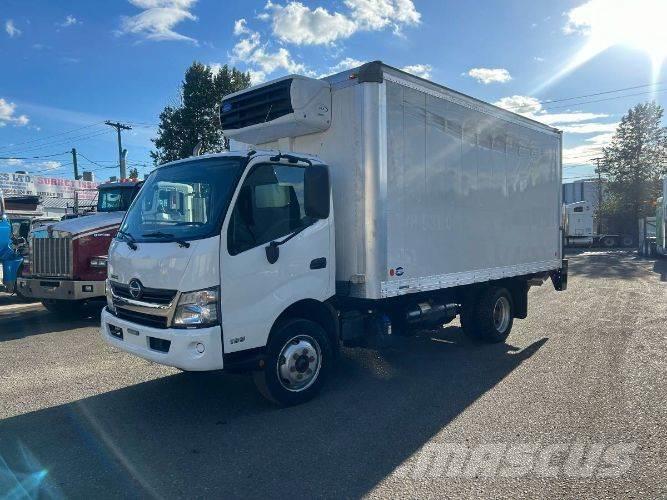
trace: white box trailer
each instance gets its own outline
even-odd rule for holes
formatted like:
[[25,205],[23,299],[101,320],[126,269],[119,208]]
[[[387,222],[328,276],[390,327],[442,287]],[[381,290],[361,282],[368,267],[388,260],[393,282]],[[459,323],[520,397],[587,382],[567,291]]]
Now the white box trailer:
[[[358,346],[374,335],[402,334],[426,325],[442,325],[460,315],[464,332],[478,339],[499,343],[507,338],[515,318],[526,318],[528,289],[551,278],[558,291],[566,288],[567,261],[562,258],[561,209],[561,134],[558,130],[376,62],[320,80],[292,75],[227,96],[220,105],[221,123],[226,137],[248,145],[244,151],[196,157],[162,166],[151,175],[128,213],[109,255],[108,307],[102,314],[102,335],[113,345],[144,358],[188,370],[253,370],[261,392],[281,404],[293,404],[310,398],[319,389],[339,342]],[[186,226],[176,220],[154,227],[142,219],[143,199],[163,181],[190,184],[205,217]],[[206,193],[213,193],[221,212],[207,211]],[[217,225],[201,233],[214,220]]]
[[564,241],[566,246],[591,246],[594,241],[593,209],[588,201],[580,201],[564,205],[565,218],[564,231]]
[[[329,165],[332,179],[336,226],[336,279],[343,284],[351,283],[351,296],[375,299],[478,282],[561,268],[560,203],[561,175],[561,134],[558,130],[379,63],[374,63],[327,78],[325,88],[331,88],[330,98],[311,92],[331,110],[331,123],[322,132],[315,127],[300,135],[285,138],[283,125],[260,124],[239,129],[224,129],[227,136],[257,147],[316,155]],[[224,102],[242,104],[244,99],[253,99],[252,95],[296,79],[293,75],[227,97]]]

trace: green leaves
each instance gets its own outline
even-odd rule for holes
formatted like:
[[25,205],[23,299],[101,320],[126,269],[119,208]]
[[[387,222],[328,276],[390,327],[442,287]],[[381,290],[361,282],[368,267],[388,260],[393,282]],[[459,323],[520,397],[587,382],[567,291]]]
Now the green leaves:
[[152,140],[156,149],[150,153],[155,165],[189,157],[198,143],[202,141],[202,152],[208,153],[223,151],[228,146],[219,126],[218,108],[225,95],[247,88],[250,84],[250,75],[225,65],[219,68],[195,62],[186,70],[180,93],[180,105],[167,105],[161,113],[157,137]]
[[609,146],[603,149],[604,159],[599,169],[608,181],[608,199],[602,208],[604,214],[627,221],[624,225],[632,225],[631,234],[635,232],[638,218],[647,215],[653,215],[655,210],[655,201],[659,195],[662,177],[667,174],[667,128],[660,125],[664,109],[654,102],[639,103],[629,110],[627,114],[623,117]]

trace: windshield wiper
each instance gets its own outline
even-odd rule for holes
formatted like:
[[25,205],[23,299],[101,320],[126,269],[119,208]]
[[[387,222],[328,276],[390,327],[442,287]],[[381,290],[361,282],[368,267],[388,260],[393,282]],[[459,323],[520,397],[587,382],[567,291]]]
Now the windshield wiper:
[[146,233],[141,236],[148,238],[172,239],[181,247],[190,248],[190,243],[184,240],[179,238],[175,238],[175,235],[170,233],[165,233],[161,231],[154,231],[156,232]]
[[137,249],[137,247],[135,239],[130,233],[120,230],[117,233],[117,235],[121,236],[124,240],[130,249],[135,250]]

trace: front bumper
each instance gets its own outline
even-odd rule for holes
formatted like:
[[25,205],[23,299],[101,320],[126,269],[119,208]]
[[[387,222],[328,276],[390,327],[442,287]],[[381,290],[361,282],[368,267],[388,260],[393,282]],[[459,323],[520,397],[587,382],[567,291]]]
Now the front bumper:
[[206,371],[223,369],[222,338],[220,326],[192,329],[154,328],[138,324],[116,317],[105,306],[101,316],[101,334],[107,343],[124,351],[154,362],[188,371]]
[[41,300],[45,299],[60,300],[73,300],[102,299],[105,295],[105,281],[88,281],[66,280],[43,278],[17,278],[17,288],[20,294],[28,298],[32,298]]

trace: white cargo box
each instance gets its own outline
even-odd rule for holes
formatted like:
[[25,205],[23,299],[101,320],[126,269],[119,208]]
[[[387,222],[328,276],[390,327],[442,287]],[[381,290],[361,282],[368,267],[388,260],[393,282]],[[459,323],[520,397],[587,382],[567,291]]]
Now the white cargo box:
[[[331,167],[335,217],[336,277],[340,292],[355,297],[375,299],[551,270],[561,267],[561,136],[560,131],[377,62],[320,80],[329,84],[331,95],[331,122],[322,130],[307,129],[310,134],[294,134],[295,127],[280,129],[272,120],[250,126],[254,135],[264,126],[275,139],[253,146],[317,155]],[[230,138],[244,140],[243,128],[224,131]],[[265,93],[274,83],[270,82],[260,87]],[[275,83],[284,86],[292,76]],[[282,138],[275,135],[278,130],[286,130]],[[299,117],[290,115],[288,120],[298,122]],[[253,88],[244,92],[252,97]]]

